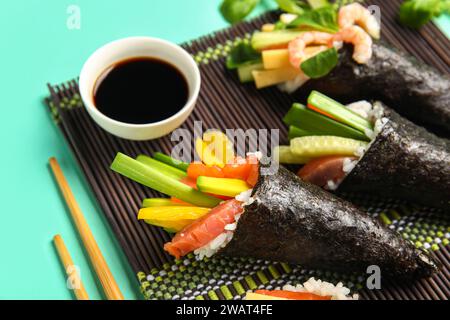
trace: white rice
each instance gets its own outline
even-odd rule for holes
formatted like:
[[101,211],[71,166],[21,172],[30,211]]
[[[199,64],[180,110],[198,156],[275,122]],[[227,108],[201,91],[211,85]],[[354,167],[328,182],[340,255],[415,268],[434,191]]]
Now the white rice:
[[[237,227],[237,224],[242,214],[235,214],[235,221],[232,223],[226,225],[223,233],[222,233],[206,245],[195,250],[194,249],[194,254],[197,260],[201,260],[206,257],[211,257],[221,249],[225,247],[232,239],[235,231]],[[243,192],[235,197],[236,200],[241,201],[243,206],[251,204],[255,200],[251,196],[253,189],[248,190]]]
[[372,109],[369,113],[369,117],[368,120],[372,122],[374,122],[377,120],[382,118],[384,114],[384,109],[380,103],[379,102],[375,102],[372,107]]
[[248,152],[246,155],[247,157],[254,156],[259,160],[261,160],[263,156],[263,153],[261,151],[258,151],[254,152]]
[[243,192],[236,196],[235,199],[243,203],[243,206],[249,205],[249,204],[253,203],[254,200],[251,196],[253,189],[249,189],[249,190]]
[[356,165],[358,161],[350,158],[345,158],[343,164],[343,172],[348,173],[352,171]]
[[[358,162],[358,160],[354,160],[350,158],[345,158],[343,162],[343,166],[342,168],[343,172],[347,175],[348,173],[352,171]],[[343,178],[337,181],[332,180],[328,180],[326,185],[324,187],[326,190],[335,191],[343,180]]]
[[333,180],[328,180],[326,185],[325,188],[327,190],[333,191],[337,189],[341,181],[336,182]]
[[355,155],[356,156],[359,158],[360,158],[365,154],[367,147],[368,146],[364,147],[365,146],[361,146],[356,150]]
[[[372,141],[368,145],[359,147],[356,151],[355,155],[359,160],[353,160],[349,158],[344,159],[342,171],[345,173],[345,176],[349,174],[354,168],[374,142],[376,137],[382,130],[384,126],[388,123],[389,119],[384,116],[384,110],[382,106],[379,102],[372,104],[364,100],[362,101],[355,102],[345,106],[349,109],[360,115],[366,119],[374,124],[374,129],[365,131],[366,136]],[[335,181],[331,180],[327,181],[325,189],[333,191],[337,189],[344,178],[339,181]]]
[[319,279],[317,280],[313,277],[304,283],[295,286],[289,285],[284,285],[283,290],[295,292],[306,292],[322,296],[331,296],[331,300],[358,300],[359,298],[358,294],[350,295],[350,288],[344,287],[342,282],[337,283],[339,284],[333,285],[333,284]]
[[289,94],[291,94],[296,91],[306,83],[310,78],[307,76],[302,72],[293,79],[282,83],[278,85],[279,90],[285,92]]
[[218,251],[222,248],[224,248],[231,240],[233,236],[233,232],[229,231],[225,231],[214,239],[204,246],[195,250],[193,255],[195,255],[197,260],[202,260],[206,257],[209,257],[208,258],[212,256]]
[[346,108],[361,116],[362,117],[367,120],[370,120],[370,114],[372,110],[372,104],[369,102],[365,100],[361,100],[361,101],[354,102],[347,105],[346,104]]

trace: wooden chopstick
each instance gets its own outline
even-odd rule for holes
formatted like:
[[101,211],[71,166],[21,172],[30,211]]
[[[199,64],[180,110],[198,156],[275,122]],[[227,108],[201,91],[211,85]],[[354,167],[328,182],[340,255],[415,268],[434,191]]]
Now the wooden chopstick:
[[78,300],[89,300],[89,297],[81,280],[72,259],[66,246],[61,236],[59,234],[54,236],[53,240],[59,256],[68,277],[70,277],[76,285],[72,289],[75,295]]
[[123,300],[124,298],[107,264],[89,227],[81,211],[58,163],[55,157],[49,159],[50,166],[52,170],[62,194],[69,209],[77,229],[96,273],[99,279],[107,299],[112,300]]

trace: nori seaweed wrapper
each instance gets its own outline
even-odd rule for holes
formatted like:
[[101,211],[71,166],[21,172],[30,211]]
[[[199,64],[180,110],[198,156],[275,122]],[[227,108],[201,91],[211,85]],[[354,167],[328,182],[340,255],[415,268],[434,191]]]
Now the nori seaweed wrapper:
[[355,167],[347,176],[339,186],[338,191],[344,192],[353,191],[407,200],[411,202],[441,209],[446,212],[450,212],[450,141],[438,137],[422,128],[403,118],[398,114],[384,105],[385,117],[389,119],[364,155]]
[[302,181],[296,175],[281,166],[276,174],[261,176],[252,193],[253,202],[245,207],[245,211],[239,219],[233,238],[220,253],[228,256],[249,257],[298,264],[308,268],[331,270],[346,272],[366,272],[367,266],[376,265],[380,267],[382,276],[393,276],[405,279],[418,278],[431,275],[437,268],[432,259],[423,251],[416,248],[397,234],[349,203],[311,184]]
[[408,54],[402,51],[393,48],[382,42],[374,42],[373,47],[373,56],[367,64],[357,64],[352,57],[353,51],[353,46],[346,45],[340,52],[338,65],[326,77],[309,81],[303,88],[299,90],[298,94],[309,94],[312,88],[343,102],[352,102],[359,99],[378,99],[391,106],[402,115],[418,124],[422,125],[442,136],[450,137],[450,77],[427,65]]

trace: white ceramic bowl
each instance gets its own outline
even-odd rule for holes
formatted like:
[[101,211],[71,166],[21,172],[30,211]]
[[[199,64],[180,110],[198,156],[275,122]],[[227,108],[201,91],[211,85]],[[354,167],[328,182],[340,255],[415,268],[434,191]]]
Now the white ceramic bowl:
[[[198,95],[200,89],[201,81],[200,73],[197,65],[189,53],[179,46],[170,42],[156,38],[146,37],[130,37],[111,42],[97,49],[88,59],[82,68],[79,80],[79,88],[82,99],[90,116],[101,127],[112,134],[122,138],[134,140],[145,140],[154,139],[165,135],[176,129],[185,121],[192,111],[195,105]],[[168,118],[161,121],[145,124],[133,124],[121,122],[110,118],[101,113],[95,106],[93,96],[93,92],[96,81],[101,74],[111,66],[120,61],[135,57],[147,57],[147,56],[161,59],[168,62],[177,67],[187,80],[189,91],[188,101],[180,111]],[[163,105],[154,107],[164,108]]]

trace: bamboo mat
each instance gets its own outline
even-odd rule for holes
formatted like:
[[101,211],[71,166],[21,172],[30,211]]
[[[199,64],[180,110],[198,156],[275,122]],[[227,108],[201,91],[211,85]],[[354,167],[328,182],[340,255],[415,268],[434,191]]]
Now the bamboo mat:
[[[50,96],[46,100],[50,113],[73,152],[101,208],[136,274],[144,296],[149,299],[240,299],[246,291],[258,288],[275,288],[288,283],[300,283],[312,276],[333,282],[342,281],[364,299],[448,299],[450,295],[450,220],[436,211],[386,199],[378,200],[356,195],[349,199],[361,206],[420,247],[428,248],[442,264],[442,271],[431,278],[407,284],[385,283],[382,290],[366,290],[363,275],[342,275],[320,270],[307,270],[282,263],[245,259],[217,258],[197,262],[190,254],[182,260],[175,261],[161,248],[171,238],[162,229],[150,226],[135,218],[143,198],[160,196],[153,191],[118,175],[110,170],[109,166],[116,153],[120,151],[134,157],[142,153],[149,154],[158,151],[169,153],[173,145],[168,136],[153,141],[137,142],[117,138],[105,132],[92,121],[83,107],[78,91],[77,79],[58,85],[49,85]],[[264,23],[276,20],[279,13],[270,12],[255,19],[184,44],[184,48],[192,54],[200,67],[203,83],[197,106],[183,127],[192,130],[194,121],[202,120],[205,128],[280,129],[280,142],[287,142],[286,128],[281,120],[295,98],[273,88],[257,91],[253,84],[240,85],[235,73],[224,68],[224,59],[232,46],[249,38],[252,32]],[[446,73],[450,73],[450,41],[431,23],[418,32],[401,28],[394,20],[400,1],[369,1],[381,7],[383,37],[394,45],[409,52]]]

